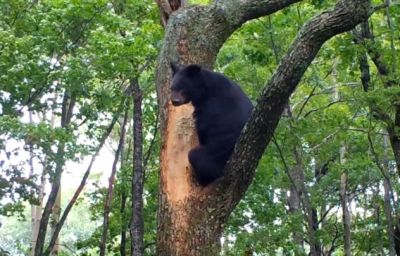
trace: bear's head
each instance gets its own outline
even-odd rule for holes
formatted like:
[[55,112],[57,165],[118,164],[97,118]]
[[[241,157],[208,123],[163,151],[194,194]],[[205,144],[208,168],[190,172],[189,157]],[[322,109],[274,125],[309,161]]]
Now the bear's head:
[[205,83],[202,72],[203,70],[200,65],[192,64],[181,67],[172,62],[170,62],[173,76],[172,80],[171,91],[171,101],[174,106],[179,106],[191,102],[195,105],[201,101],[205,94]]

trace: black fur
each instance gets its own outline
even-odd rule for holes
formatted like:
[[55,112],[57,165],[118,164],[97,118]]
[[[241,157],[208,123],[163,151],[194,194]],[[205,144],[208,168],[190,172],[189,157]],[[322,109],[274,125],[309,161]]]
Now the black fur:
[[173,77],[171,89],[171,99],[174,105],[177,106],[191,102],[195,108],[194,112],[195,124],[198,135],[200,145],[190,151],[188,156],[198,181],[201,185],[205,186],[222,176],[224,167],[234,148],[234,146],[242,130],[252,111],[253,107],[252,103],[239,86],[222,74],[210,71],[197,65],[191,65],[179,67],[171,62],[171,67],[173,71]]

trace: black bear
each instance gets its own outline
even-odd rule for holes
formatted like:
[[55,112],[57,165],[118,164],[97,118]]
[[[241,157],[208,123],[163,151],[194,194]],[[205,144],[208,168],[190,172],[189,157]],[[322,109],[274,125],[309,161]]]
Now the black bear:
[[253,109],[253,105],[249,99],[239,86],[222,74],[205,69],[198,65],[194,64],[180,67],[173,63],[171,65],[173,74],[171,90],[171,101],[174,106],[177,106],[191,102],[194,107],[194,113],[195,125],[200,145],[190,151],[188,156],[189,161],[193,168],[198,182],[204,187],[223,175],[223,170],[228,159],[233,151],[236,142]]

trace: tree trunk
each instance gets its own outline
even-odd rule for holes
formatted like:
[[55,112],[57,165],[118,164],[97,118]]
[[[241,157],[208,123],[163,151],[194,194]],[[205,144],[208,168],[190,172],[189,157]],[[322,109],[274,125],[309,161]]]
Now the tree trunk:
[[[298,214],[300,210],[301,212],[300,203],[300,197],[298,192],[296,188],[292,183],[290,187],[290,192],[288,200],[289,212],[293,215]],[[298,250],[304,251],[304,240],[303,235],[299,232],[293,232],[292,234],[292,238],[295,245],[297,246]],[[291,175],[295,183],[301,182],[301,177],[297,171],[296,173],[292,173]],[[293,168],[293,171],[297,169]]]
[[310,254],[313,256],[318,256],[322,255],[321,244],[319,239],[316,233],[318,229],[318,225],[317,212],[312,206],[308,190],[305,184],[304,176],[303,163],[301,156],[296,147],[293,150],[296,163],[296,176],[300,176],[300,179],[297,180],[293,179],[293,183],[294,183],[299,194],[299,196],[303,206],[304,214],[305,221],[307,222],[307,227],[308,241],[310,248]]
[[161,118],[162,141],[158,217],[157,255],[218,255],[220,248],[220,238],[226,221],[234,208],[243,196],[252,180],[256,166],[271,138],[285,105],[306,70],[324,42],[337,34],[351,29],[370,15],[370,2],[361,0],[351,1],[340,1],[333,10],[325,12],[311,20],[303,28],[266,86],[250,119],[244,132],[239,140],[235,150],[225,169],[225,176],[218,181],[204,188],[196,186],[192,181],[192,174],[187,157],[188,151],[197,144],[192,117],[192,107],[188,105],[174,108],[168,99],[171,75],[168,62],[172,60],[182,63],[198,63],[211,69],[220,48],[227,38],[245,21],[272,13],[298,1],[217,0],[207,6],[198,6],[181,10],[171,16],[167,28],[163,47],[160,53],[156,79]]
[[[383,60],[381,53],[377,49],[376,42],[367,22],[361,24],[361,31],[356,33],[356,39],[358,43],[362,43],[376,67],[380,76],[384,81],[384,87],[390,87],[396,85],[396,81],[392,79],[394,68],[389,69],[388,65]],[[393,191],[391,187],[388,169],[389,168],[388,159],[384,159],[384,167],[379,166],[379,159],[374,152],[376,163],[380,169],[384,179],[384,207],[388,225],[389,253],[394,256],[395,250],[398,256],[400,254],[400,250],[396,249],[400,247],[400,238],[394,235],[394,231],[399,229],[399,221],[397,217],[393,223],[392,208],[390,201],[391,195]],[[396,105],[393,106],[394,114],[394,119],[387,114],[387,110],[382,109],[378,106],[372,103],[371,103],[369,107],[375,118],[385,123],[391,146],[395,159],[397,172],[400,176],[400,135],[398,131],[400,127],[400,106]],[[361,79],[363,87],[366,92],[370,89],[370,70],[366,55],[365,54],[359,57],[361,75]],[[387,138],[385,135],[384,140],[384,147],[387,151]],[[368,39],[372,42],[367,42]],[[393,199],[393,203],[396,204],[396,203]],[[393,228],[395,225],[395,230]]]
[[[57,195],[54,205],[52,209],[52,214],[50,224],[51,228],[51,232],[53,235],[56,231],[56,226],[60,219],[61,209],[61,184],[60,186]],[[58,235],[57,238],[53,248],[52,247],[51,256],[56,256],[59,254],[60,248],[59,241],[60,239]]]
[[341,173],[340,188],[340,199],[342,207],[342,218],[344,230],[344,252],[346,256],[351,256],[351,221],[350,212],[348,207],[347,186],[347,182],[348,178],[346,172]]
[[388,183],[387,179],[383,179],[384,191],[384,210],[386,218],[387,228],[387,232],[389,244],[389,255],[392,256],[396,255],[395,250],[395,246],[394,231],[393,227],[394,227],[393,223],[392,212],[392,208],[390,202],[390,186]]
[[[128,197],[127,189],[123,186],[121,190],[121,195],[120,216],[120,247],[119,245],[120,256],[126,256],[127,232],[129,230],[129,226],[127,225],[126,218],[126,205]],[[120,155],[121,161],[121,169],[128,165],[128,156],[130,155],[132,146],[131,148],[132,141],[128,140],[125,144],[128,145],[127,149],[127,153],[125,153],[125,145],[123,145],[121,151]]]
[[126,126],[128,119],[128,113],[130,112],[126,109],[123,121],[121,125],[121,129],[119,141],[117,149],[115,153],[114,161],[112,167],[112,169],[109,180],[109,184],[106,197],[105,199],[103,219],[103,229],[100,243],[99,248],[100,246],[100,256],[105,256],[109,221],[109,214],[111,210],[111,204],[112,200],[115,177],[117,169],[117,166],[122,149],[125,142]]
[[[47,230],[47,228],[52,209],[54,205],[57,198],[57,195],[61,185],[61,178],[64,166],[65,161],[64,157],[65,153],[65,141],[60,141],[55,156],[56,166],[54,172],[50,177],[50,183],[52,184],[50,193],[44,209],[42,214],[34,255],[37,256],[42,256]],[[74,95],[70,95],[69,92],[65,92],[63,97],[61,119],[61,128],[65,129],[70,123],[75,105],[76,99]]]
[[121,224],[121,232],[120,237],[121,235],[120,244],[120,256],[126,256],[126,244],[127,238],[126,234],[127,232],[127,228],[125,224],[124,218],[126,206],[127,196],[125,189],[121,193],[121,206],[120,210],[121,218],[120,220]]
[[43,255],[45,256],[49,255],[57,240],[58,234],[60,233],[62,226],[63,226],[70,211],[78,198],[84,187],[91,171],[91,169],[98,154],[102,148],[106,140],[109,136],[114,127],[114,126],[117,121],[119,117],[125,102],[125,100],[122,100],[119,107],[117,111],[114,115],[112,120],[110,124],[104,132],[99,142],[99,144],[95,152],[92,157],[88,167],[85,172],[81,181],[73,196],[65,208],[64,212],[63,212],[59,222],[57,224],[50,240],[49,245]]
[[33,256],[34,254],[36,243],[36,238],[37,240],[40,224],[42,211],[44,194],[44,189],[46,182],[45,176],[43,173],[41,176],[41,180],[38,190],[39,188],[39,193],[38,200],[39,204],[37,205],[31,205],[31,209],[32,227],[31,244],[31,248],[30,255]]
[[143,94],[139,86],[137,79],[132,79],[131,82],[133,105],[133,152],[133,158],[134,160],[132,184],[131,191],[132,189],[132,212],[130,229],[131,243],[131,256],[142,256],[144,252],[144,232],[143,209],[143,193],[144,181],[143,158],[143,140],[142,117],[142,104]]
[[158,4],[160,12],[161,19],[161,23],[163,26],[164,27],[167,25],[169,18],[172,13],[180,8],[184,7],[186,4],[186,0],[156,0],[157,5]]
[[[42,171],[41,175],[40,176],[40,184],[38,187],[38,203],[37,205],[33,204],[31,204],[31,244],[30,255],[33,256],[34,254],[36,244],[36,240],[38,235],[40,225],[44,194],[44,189],[46,181],[44,171]],[[30,153],[29,163],[30,169],[30,176],[34,176],[34,162],[33,164],[34,158],[33,145],[31,144],[29,145]],[[30,123],[33,123],[33,116],[32,112],[29,112],[29,119]],[[43,165],[43,170],[46,168]],[[45,163],[47,162],[45,159]]]
[[389,171],[389,161],[386,156],[387,156],[388,152],[388,138],[385,134],[383,139],[384,143],[384,146],[383,144],[385,154],[384,155],[384,160],[383,167],[385,172],[383,173],[384,179],[383,177],[384,195],[384,210],[386,217],[387,225],[387,229],[389,245],[389,254],[390,256],[394,256],[396,255],[395,246],[395,240],[394,231],[395,221],[393,221],[393,215],[392,217],[393,208],[392,210],[391,200],[393,192],[390,180]]

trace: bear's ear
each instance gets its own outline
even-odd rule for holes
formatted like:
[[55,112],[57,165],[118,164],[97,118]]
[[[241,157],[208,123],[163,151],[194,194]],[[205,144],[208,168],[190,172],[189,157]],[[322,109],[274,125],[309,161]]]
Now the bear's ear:
[[175,62],[171,61],[170,60],[170,64],[172,71],[173,77],[180,69],[180,68]]
[[185,70],[189,76],[193,76],[199,73],[201,70],[202,69],[200,65],[194,64],[190,65],[188,65],[185,69]]

